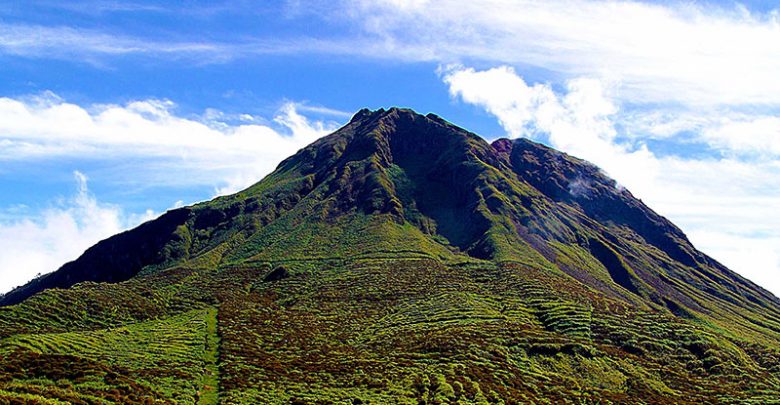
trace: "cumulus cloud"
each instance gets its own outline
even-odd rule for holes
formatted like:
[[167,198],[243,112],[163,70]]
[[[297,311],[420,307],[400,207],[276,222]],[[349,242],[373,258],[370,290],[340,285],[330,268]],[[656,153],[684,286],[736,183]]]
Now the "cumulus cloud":
[[[681,157],[676,155],[658,156],[646,145],[637,139],[622,140],[617,136],[616,123],[622,118],[608,86],[595,79],[570,79],[560,93],[545,84],[529,84],[510,67],[502,67],[480,71],[470,68],[452,67],[443,72],[443,79],[448,85],[452,96],[482,108],[496,117],[510,137],[527,137],[543,141],[558,149],[593,162],[655,209],[683,228],[696,246],[751,279],[762,284],[776,294],[780,293],[780,219],[776,212],[780,204],[780,162],[772,159],[747,160],[736,157],[708,158]],[[766,135],[773,124],[743,125],[736,131],[727,119],[724,125],[697,136],[738,143],[731,148],[770,148],[776,138]]]
[[[250,122],[233,124],[220,121],[221,115],[213,112],[197,119],[176,116],[174,103],[166,100],[149,100],[135,101],[122,105],[102,105],[80,106],[63,100],[50,93],[38,96],[22,99],[0,98],[0,161],[31,161],[58,158],[74,158],[92,160],[110,160],[120,167],[123,161],[134,162],[124,170],[117,170],[115,181],[144,179],[158,184],[173,183],[180,186],[212,184],[218,195],[234,192],[253,183],[272,170],[278,162],[319,137],[337,128],[336,122],[311,121],[297,112],[295,103],[285,103],[273,119],[275,127]],[[136,164],[141,159],[144,165]]]
[[89,191],[86,175],[76,170],[74,176],[76,187],[73,195],[56,203],[36,216],[0,222],[0,273],[0,293],[25,283],[38,274],[44,274],[56,269],[66,262],[75,259],[87,248],[97,242],[121,231],[158,216],[150,210],[140,214],[126,214],[118,206],[99,202]]
[[[514,137],[533,132],[533,120],[540,109],[544,109],[557,102],[556,96],[548,85],[538,84],[530,86],[518,75],[512,67],[504,66],[478,72],[471,68],[466,68],[456,65],[451,65],[442,71],[444,81],[449,87],[450,94],[461,98],[467,103],[486,106],[492,114],[496,116],[507,132]],[[506,91],[507,87],[512,88],[511,92]]]
[[635,189],[643,188],[655,176],[658,169],[657,161],[644,145],[633,146],[615,143],[616,132],[612,119],[618,108],[608,96],[604,85],[599,80],[580,78],[567,81],[564,95],[556,94],[549,85],[543,84],[528,85],[511,67],[504,66],[478,72],[472,68],[452,67],[445,71],[443,79],[449,86],[450,94],[468,103],[480,106],[497,118],[510,137],[526,136],[533,139],[546,141],[556,148],[595,163],[623,184]]

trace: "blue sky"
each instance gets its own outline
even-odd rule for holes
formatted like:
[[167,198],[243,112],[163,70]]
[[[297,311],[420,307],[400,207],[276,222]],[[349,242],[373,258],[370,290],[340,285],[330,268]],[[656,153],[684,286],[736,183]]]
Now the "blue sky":
[[357,109],[402,106],[436,114],[490,139],[504,136],[532,138],[595,163],[687,233],[697,247],[774,292],[780,294],[780,79],[780,15],[771,1],[725,2],[503,1],[347,0],[343,1],[211,2],[27,1],[0,4],[0,293],[57,267],[97,241],[179,205],[189,204],[241,189],[267,175],[283,157],[343,124]]

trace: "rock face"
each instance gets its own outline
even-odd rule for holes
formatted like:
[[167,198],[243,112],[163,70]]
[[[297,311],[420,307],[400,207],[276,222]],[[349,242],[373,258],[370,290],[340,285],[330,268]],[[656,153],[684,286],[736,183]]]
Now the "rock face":
[[[423,116],[405,108],[376,111],[360,110],[346,126],[286,158],[272,174],[243,192],[166,213],[158,219],[94,245],[77,260],[1,298],[0,335],[8,351],[21,333],[41,339],[55,332],[80,333],[196,314],[217,319],[219,384],[216,397],[229,402],[362,401],[426,403],[519,401],[559,398],[620,401],[644,397],[646,402],[728,402],[770,397],[780,386],[780,300],[695,249],[679,229],[642,203],[591,164],[525,139],[487,141],[432,114]],[[85,306],[78,316],[47,313],[46,307]],[[75,350],[61,354],[94,359]],[[150,391],[146,397],[172,399]],[[129,372],[132,380],[151,381]]]

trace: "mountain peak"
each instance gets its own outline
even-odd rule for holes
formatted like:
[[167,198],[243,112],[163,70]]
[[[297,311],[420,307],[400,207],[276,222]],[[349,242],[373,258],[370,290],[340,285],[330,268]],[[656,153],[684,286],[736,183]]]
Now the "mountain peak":
[[66,402],[179,403],[222,402],[231,403],[565,403],[575,397],[580,402],[727,403],[768,403],[776,399],[780,380],[780,300],[695,249],[677,227],[641,202],[590,163],[526,139],[487,141],[434,115],[420,115],[409,109],[360,110],[347,125],[303,148],[258,183],[238,193],[170,211],[159,218],[101,242],[64,267],[0,298],[0,343],[0,379],[0,402],[24,402],[52,395]]
[[419,116],[423,116],[409,108],[395,107],[391,107],[387,109],[381,108],[374,110],[364,108],[355,113],[350,121],[350,122],[359,122],[381,118],[388,117],[391,119],[396,119],[404,115],[411,116],[409,115]]
[[[155,235],[157,249],[134,261],[124,263],[121,275],[89,267],[101,260],[94,250],[57,272],[7,295],[2,303],[14,303],[49,286],[65,287],[84,280],[120,281],[148,268],[160,268],[185,260],[191,261],[217,248],[227,236],[196,243],[184,234],[215,235],[222,232],[248,241],[221,252],[219,262],[237,262],[264,257],[291,252],[340,250],[351,241],[335,238],[303,245],[278,231],[338,222],[351,231],[375,235],[362,242],[361,254],[416,242],[406,251],[443,258],[463,258],[530,263],[567,274],[586,284],[595,282],[592,276],[560,264],[560,245],[576,245],[608,270],[613,283],[597,283],[604,292],[665,305],[664,296],[696,309],[698,301],[668,285],[669,280],[683,278],[703,288],[708,280],[738,280],[736,290],[750,300],[777,300],[696,250],[676,226],[644,205],[593,165],[528,139],[500,139],[491,143],[430,113],[424,116],[407,108],[395,108],[358,111],[347,125],[310,145],[281,163],[274,173],[245,191],[165,215],[157,228],[139,227],[135,234],[149,228],[169,235]],[[627,239],[639,241],[652,249],[646,252],[638,250]],[[707,276],[690,278],[687,272],[690,267]],[[262,238],[281,238],[279,243],[268,245]],[[665,276],[660,276],[657,269],[663,267]]]

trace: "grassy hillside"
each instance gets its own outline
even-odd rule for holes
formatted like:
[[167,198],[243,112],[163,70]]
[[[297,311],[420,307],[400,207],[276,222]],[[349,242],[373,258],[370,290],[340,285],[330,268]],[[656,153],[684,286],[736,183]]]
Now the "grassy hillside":
[[[227,267],[216,270],[185,271],[173,269],[110,286],[111,301],[119,302],[133,296],[137,305],[157,309],[153,312],[95,309],[94,320],[107,310],[122,316],[104,316],[99,325],[47,323],[44,316],[35,312],[37,302],[101,296],[106,285],[86,285],[73,289],[46,293],[0,313],[5,321],[13,320],[17,329],[0,340],[0,401],[41,398],[77,403],[145,403],[281,403],[528,403],[771,403],[780,391],[780,357],[777,336],[742,336],[704,320],[683,318],[661,309],[644,309],[604,295],[560,275],[509,263],[474,262],[448,265],[430,258],[376,258],[349,260],[302,260],[258,265],[252,269]],[[143,294],[144,289],[177,291],[173,294]],[[266,277],[284,265],[282,277]]]

